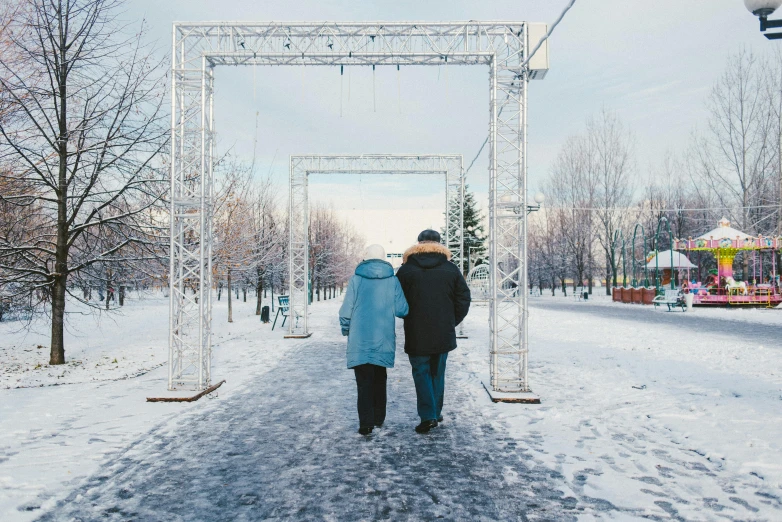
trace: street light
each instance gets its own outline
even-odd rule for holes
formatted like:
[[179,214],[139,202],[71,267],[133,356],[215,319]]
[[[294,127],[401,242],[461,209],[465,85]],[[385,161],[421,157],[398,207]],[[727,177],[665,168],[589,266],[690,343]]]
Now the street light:
[[[760,31],[763,32],[767,39],[772,40],[782,39],[782,32],[772,33],[764,33],[768,28],[778,28],[782,27],[782,20],[768,20],[767,17],[775,12],[782,4],[782,0],[744,0],[745,7],[760,19]],[[782,234],[782,209],[778,214],[777,221],[778,234]],[[780,181],[779,187],[780,193],[780,197],[782,197],[782,167],[781,165],[778,173]],[[780,135],[780,140],[782,143],[782,135]]]
[[[503,195],[500,199],[498,207],[507,209],[519,215],[521,206],[518,202],[512,201],[512,198],[508,195]],[[545,197],[542,193],[538,192],[534,197],[535,205],[526,204],[527,214],[532,212],[540,210],[540,209]]]
[[767,39],[773,40],[776,39],[782,39],[782,32],[774,33],[765,33],[769,28],[778,28],[782,27],[782,20],[768,20],[767,17],[774,13],[782,4],[782,0],[744,0],[745,7],[753,14],[759,18],[760,22],[760,31],[763,32]]
[[[541,192],[535,193],[534,200],[537,205],[527,205],[527,212],[528,214],[532,212],[540,210],[541,206],[545,199],[545,196]],[[779,1],[782,2],[782,0]]]

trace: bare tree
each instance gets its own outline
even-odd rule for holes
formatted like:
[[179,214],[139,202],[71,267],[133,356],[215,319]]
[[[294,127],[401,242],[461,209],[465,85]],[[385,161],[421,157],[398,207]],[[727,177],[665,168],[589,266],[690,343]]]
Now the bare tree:
[[[146,239],[133,233],[148,210],[159,202],[165,186],[160,183],[162,165],[156,160],[167,139],[159,108],[164,100],[164,77],[162,68],[142,42],[144,28],[130,38],[115,16],[122,3],[115,0],[29,0],[29,7],[10,20],[10,40],[14,53],[0,55],[0,83],[4,100],[14,117],[0,123],[0,161],[8,167],[0,173],[1,178],[24,188],[24,192],[1,195],[4,202],[34,211],[40,226],[23,239],[0,231],[0,268],[5,276],[2,285],[16,284],[26,293],[43,292],[51,305],[51,343],[50,364],[65,363],[63,331],[69,277]],[[124,231],[100,246],[86,243],[76,263],[73,254],[81,239],[93,232],[116,224]]]
[[589,142],[582,136],[572,136],[567,139],[555,161],[546,184],[546,193],[550,194],[548,207],[561,210],[551,216],[559,222],[555,226],[563,231],[562,235],[571,265],[574,286],[580,286],[587,276],[591,284],[592,254],[595,238],[595,233],[593,221],[593,209],[597,191],[597,181],[590,166]]
[[589,167],[594,173],[589,177],[594,180],[596,186],[595,203],[598,208],[595,213],[601,230],[597,238],[604,252],[606,263],[606,294],[610,295],[609,280],[617,281],[617,250],[614,238],[616,231],[626,228],[627,210],[632,205],[633,145],[632,136],[616,115],[604,108],[598,115],[587,121],[586,138],[588,142]]
[[233,322],[232,311],[232,302],[233,278],[235,274],[242,275],[251,267],[253,256],[253,214],[251,206],[252,169],[236,161],[227,160],[218,165],[218,180],[219,184],[215,200],[214,225],[217,242],[214,252],[214,267],[219,276],[225,276],[228,305],[228,323]]
[[262,300],[266,282],[272,286],[272,295],[276,267],[285,265],[283,255],[283,245],[287,238],[283,224],[285,220],[279,215],[275,193],[271,178],[267,176],[255,184],[252,196],[252,232],[253,236],[252,269],[249,273],[254,277],[254,284],[256,291],[256,315],[261,315]]
[[334,296],[336,288],[343,285],[352,274],[364,246],[364,238],[357,234],[350,224],[339,219],[332,206],[315,205],[310,212],[310,225],[309,229],[310,245],[310,275],[312,283],[310,291],[310,300],[316,300],[327,299]]
[[779,149],[777,123],[768,102],[767,89],[758,59],[750,51],[742,51],[729,59],[729,66],[713,88],[707,104],[710,113],[707,129],[703,136],[696,138],[695,149],[697,161],[695,176],[697,182],[706,186],[733,223],[746,232],[757,233],[759,223],[763,216],[758,212],[765,195],[773,193],[768,186],[769,179],[776,171],[776,156]]

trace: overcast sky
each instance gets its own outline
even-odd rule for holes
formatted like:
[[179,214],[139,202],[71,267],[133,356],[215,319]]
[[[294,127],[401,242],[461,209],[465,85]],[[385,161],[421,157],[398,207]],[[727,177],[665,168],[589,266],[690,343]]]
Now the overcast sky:
[[[635,135],[638,173],[643,178],[665,152],[683,150],[693,130],[705,122],[704,102],[715,80],[728,64],[729,55],[743,47],[763,53],[774,46],[759,33],[757,20],[745,10],[742,0],[578,0],[550,40],[550,70],[545,80],[530,82],[529,151],[530,186],[534,191],[541,183],[565,138],[582,130],[585,119],[604,107],[616,111]],[[273,173],[282,190],[287,190],[288,155],[309,153],[460,153],[468,165],[488,133],[488,71],[483,67],[434,67],[378,68],[374,77],[371,68],[350,68],[341,78],[337,67],[263,67],[221,68],[216,71],[216,124],[221,150],[231,147],[248,162],[255,152],[259,171]],[[150,25],[150,37],[158,40],[161,53],[169,52],[172,21],[238,20],[243,21],[496,20],[553,22],[567,0],[386,0],[256,0],[128,0],[126,16],[131,24],[145,17]],[[334,201],[335,206],[349,211],[369,241],[404,243],[418,229],[437,219],[443,204],[442,180],[400,176],[383,178],[364,176],[359,181],[339,178],[312,179],[311,192],[314,199]],[[469,184],[483,203],[488,183],[486,149],[469,174]],[[406,212],[398,230],[389,231],[388,222]]]

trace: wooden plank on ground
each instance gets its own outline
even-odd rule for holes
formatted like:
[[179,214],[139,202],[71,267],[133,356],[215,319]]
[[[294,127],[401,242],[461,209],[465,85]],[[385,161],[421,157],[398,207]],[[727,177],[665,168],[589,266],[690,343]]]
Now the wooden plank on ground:
[[192,402],[196,401],[202,397],[214,391],[219,388],[222,384],[227,381],[223,380],[214,385],[191,397],[154,397],[150,398],[149,396],[146,400],[148,402]]

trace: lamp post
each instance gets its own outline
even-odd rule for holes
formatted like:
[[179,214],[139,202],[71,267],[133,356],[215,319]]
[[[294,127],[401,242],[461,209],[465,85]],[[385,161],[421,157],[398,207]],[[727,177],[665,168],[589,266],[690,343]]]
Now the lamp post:
[[745,7],[753,14],[759,18],[760,22],[760,30],[768,40],[782,39],[782,32],[770,33],[766,33],[767,30],[773,28],[782,28],[782,20],[768,20],[767,17],[774,13],[782,4],[782,0],[744,0]]
[[[527,214],[530,214],[532,212],[539,211],[544,200],[545,200],[545,196],[541,193],[537,192],[534,197],[535,205],[527,205]],[[782,0],[779,1],[782,2]]]
[[[782,32],[770,33],[765,32],[771,28],[782,28],[782,19],[770,20],[767,17],[774,13],[782,4],[782,0],[744,0],[745,7],[760,20],[760,30],[768,40],[782,39]],[[779,177],[779,193],[780,201],[782,201],[782,131],[780,135],[779,153],[780,157],[778,177]],[[778,209],[777,230],[778,235],[782,235],[782,208]],[[780,122],[780,128],[782,128],[782,122]]]
[[[521,207],[520,202],[515,202],[511,200],[510,196],[505,196],[501,197],[498,207],[504,208],[509,210],[516,214],[519,214]],[[527,204],[526,207],[527,214],[540,210],[545,197],[542,193],[538,192],[534,197],[535,204]]]

